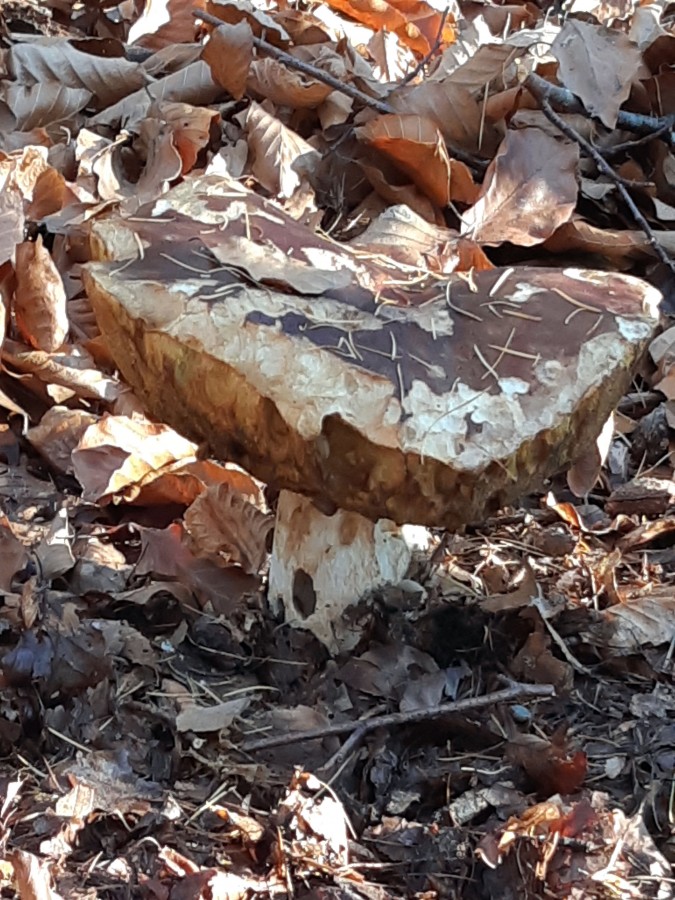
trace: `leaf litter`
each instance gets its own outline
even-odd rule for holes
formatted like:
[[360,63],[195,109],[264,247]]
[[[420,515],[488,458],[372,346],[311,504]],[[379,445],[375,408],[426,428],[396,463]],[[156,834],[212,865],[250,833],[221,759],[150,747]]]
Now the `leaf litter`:
[[[1,505],[0,883],[7,897],[348,898],[675,897],[673,507],[673,263],[673,17],[668,5],[482,5],[386,2],[306,4],[160,0],[133,5],[11,0],[0,8],[5,66],[0,86]],[[388,304],[425,307],[418,287],[458,275],[475,303],[446,302],[459,321],[511,318],[502,344],[474,348],[487,382],[515,355],[514,330],[543,345],[548,314],[496,291],[515,266],[588,267],[644,277],[662,292],[662,322],[600,442],[579,453],[569,476],[550,476],[544,489],[451,532],[417,526],[406,531],[291,495],[192,440],[194,410],[175,409],[169,422],[155,421],[119,358],[82,285],[90,260],[109,260],[121,284],[133,272],[134,259],[147,264],[146,291],[167,280],[162,264],[203,280],[203,303],[226,303],[240,288],[297,297],[315,317],[329,291],[368,290]],[[565,321],[556,336],[572,356],[603,316],[556,286]],[[181,311],[158,287],[155,315],[142,337],[144,357],[154,359],[153,335]],[[210,178],[230,186],[232,230],[202,198]],[[365,350],[346,328],[335,351],[361,362]],[[477,273],[505,267],[487,292]],[[595,314],[572,343],[570,327]],[[397,361],[396,342],[378,353]]]

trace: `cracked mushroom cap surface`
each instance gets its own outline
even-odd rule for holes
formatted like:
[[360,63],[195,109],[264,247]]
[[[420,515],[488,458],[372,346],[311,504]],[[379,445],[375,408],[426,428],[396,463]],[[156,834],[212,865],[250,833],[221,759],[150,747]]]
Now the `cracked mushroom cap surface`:
[[402,291],[394,270],[312,233],[247,191],[243,217],[241,187],[228,191],[208,183],[172,191],[135,221],[112,217],[94,226],[92,241],[98,261],[85,268],[85,283],[101,328],[119,368],[151,412],[191,438],[207,443],[215,455],[238,463],[269,484],[308,495],[328,510],[335,506],[376,518],[454,528],[478,520],[529,491],[588,451],[629,382],[632,370],[655,329],[660,292],[638,279],[618,274],[583,270],[516,267],[418,280],[414,290]]

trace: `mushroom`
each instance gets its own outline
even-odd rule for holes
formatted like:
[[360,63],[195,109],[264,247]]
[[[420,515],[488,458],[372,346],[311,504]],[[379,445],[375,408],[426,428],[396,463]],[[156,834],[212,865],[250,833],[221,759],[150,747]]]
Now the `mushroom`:
[[175,188],[132,220],[113,215],[91,227],[94,262],[85,267],[84,281],[102,331],[119,369],[154,415],[282,492],[271,568],[270,598],[282,602],[288,619],[309,627],[314,616],[322,639],[334,645],[343,608],[368,586],[402,577],[414,543],[405,539],[407,523],[452,529],[483,519],[588,453],[630,381],[631,372],[655,329],[660,292],[638,279],[619,274],[584,270],[515,267],[442,278],[431,274],[402,292],[399,271],[315,234],[236,182],[206,176]]

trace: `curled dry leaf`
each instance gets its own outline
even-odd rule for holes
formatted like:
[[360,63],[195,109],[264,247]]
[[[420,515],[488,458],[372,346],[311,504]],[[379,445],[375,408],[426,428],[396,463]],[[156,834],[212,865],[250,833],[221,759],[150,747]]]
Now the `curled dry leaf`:
[[99,503],[110,502],[115,495],[123,495],[127,501],[135,499],[144,483],[157,477],[162,470],[179,460],[186,461],[194,459],[196,451],[195,445],[181,437],[169,427],[151,422],[140,416],[135,415],[131,417],[115,416],[106,416],[87,429],[73,453],[73,470],[84,489],[84,497]]
[[[193,168],[199,154],[207,145],[209,141],[211,124],[219,115],[217,111],[184,103],[161,102],[157,104],[156,112],[161,121],[165,122],[171,131],[174,146],[182,161],[181,174],[185,174]],[[167,180],[171,180],[172,176],[167,173]]]
[[53,214],[78,201],[78,196],[60,172],[52,166],[43,171],[37,180],[34,188],[32,201],[26,211],[27,217],[34,221],[38,221],[46,216]]
[[476,200],[479,190],[466,165],[450,158],[443,138],[439,130],[431,120],[418,115],[384,115],[372,120],[357,130],[357,136],[376,149],[383,153],[411,178],[412,182],[438,206],[443,207],[453,201],[470,204]]
[[24,242],[16,246],[16,286],[14,306],[17,327],[24,340],[34,348],[50,353],[56,351],[64,342],[68,333],[69,325],[66,309],[66,293],[62,278],[49,253],[43,245],[41,236],[34,242]]
[[209,66],[214,79],[228,91],[235,100],[239,100],[244,96],[249,70],[253,56],[253,35],[250,25],[244,20],[235,25],[224,24],[213,30],[202,52],[202,58]]
[[192,9],[203,9],[206,5],[204,0],[195,0],[189,4],[182,0],[149,0],[144,6],[142,14],[133,23],[128,36],[129,43],[136,43],[153,51],[193,41],[195,37],[196,23],[191,13]]

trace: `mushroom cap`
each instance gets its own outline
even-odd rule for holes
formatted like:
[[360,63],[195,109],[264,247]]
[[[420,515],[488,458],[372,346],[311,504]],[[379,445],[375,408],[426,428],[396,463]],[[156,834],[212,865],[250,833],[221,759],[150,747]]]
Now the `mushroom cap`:
[[588,452],[630,381],[631,372],[657,325],[658,291],[635,277],[595,271],[515,267],[442,278],[430,274],[402,293],[391,267],[319,237],[242,187],[206,179],[170,192],[135,221],[112,217],[93,226],[92,244],[99,261],[84,268],[85,285],[116,364],[153,414],[194,440],[205,442],[216,456],[235,461],[269,484],[311,496],[323,509],[342,508],[370,517],[453,528],[477,520],[526,493]]

